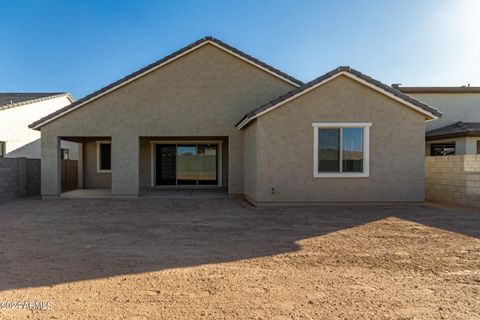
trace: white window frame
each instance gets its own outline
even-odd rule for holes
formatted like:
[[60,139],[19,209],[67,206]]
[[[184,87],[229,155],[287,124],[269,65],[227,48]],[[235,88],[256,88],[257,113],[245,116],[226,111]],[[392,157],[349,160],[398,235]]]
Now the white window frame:
[[[370,128],[373,123],[361,122],[356,123],[314,123],[312,124],[314,132],[313,165],[313,176],[316,178],[340,178],[369,177],[369,152]],[[334,128],[338,129],[349,128],[363,128],[363,172],[319,172],[318,169],[318,130],[321,128]],[[340,171],[342,170],[342,157],[341,142],[340,144],[340,156],[339,160],[340,164]],[[342,130],[340,130],[340,143],[342,140]]]
[[[111,146],[111,141],[97,141],[97,173],[111,173],[111,169],[101,169],[100,166],[100,145],[105,144],[110,144]],[[112,156],[111,159],[112,161]]]

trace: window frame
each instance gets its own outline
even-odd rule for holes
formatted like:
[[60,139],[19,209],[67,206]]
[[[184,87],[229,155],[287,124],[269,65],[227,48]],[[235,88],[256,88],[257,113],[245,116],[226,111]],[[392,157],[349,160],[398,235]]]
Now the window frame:
[[[355,123],[313,123],[312,125],[314,133],[314,137],[313,142],[314,146],[313,151],[313,178],[364,178],[369,177],[369,172],[370,136],[370,128],[373,123],[365,122],[357,122]],[[323,128],[328,129],[340,129],[340,155],[339,159],[340,165],[340,171],[342,168],[342,128],[363,128],[363,172],[318,172],[318,130]]]
[[1,149],[0,158],[4,158],[6,155],[7,154],[6,149],[6,141],[0,141]]
[[[111,173],[111,163],[110,164],[110,169],[101,169],[101,145],[104,144],[109,144],[111,147],[111,141],[97,141],[97,173]],[[112,162],[111,159],[112,161],[111,154],[110,156],[110,162]],[[111,153],[111,148],[110,151]]]
[[[455,155],[457,154],[457,150],[456,143],[454,140],[453,142],[437,143],[431,143],[430,146],[430,156],[436,156],[434,157],[443,156]],[[442,148],[442,154],[435,155],[433,151],[436,148],[441,146]],[[454,153],[452,154],[445,154],[445,150],[447,146],[447,148],[452,148],[453,145]]]

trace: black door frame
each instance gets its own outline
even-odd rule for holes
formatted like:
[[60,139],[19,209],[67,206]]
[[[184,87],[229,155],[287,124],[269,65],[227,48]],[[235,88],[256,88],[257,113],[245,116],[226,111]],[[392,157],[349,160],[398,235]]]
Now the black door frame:
[[[190,189],[195,188],[202,189],[221,188],[223,185],[223,168],[222,170],[223,160],[222,152],[223,140],[183,140],[165,141],[159,140],[157,141],[150,141],[151,145],[151,187],[158,188],[167,188]],[[176,184],[168,185],[158,185],[156,172],[157,172],[156,154],[158,145],[174,145],[176,149],[177,145],[201,145],[204,144],[213,144],[217,145],[217,185],[203,185],[199,184],[193,185],[180,185]],[[176,156],[176,150],[175,153]]]

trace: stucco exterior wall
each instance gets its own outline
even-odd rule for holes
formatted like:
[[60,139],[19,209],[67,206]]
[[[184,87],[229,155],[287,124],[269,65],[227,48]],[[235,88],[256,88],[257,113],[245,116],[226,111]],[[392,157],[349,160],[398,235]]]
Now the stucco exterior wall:
[[446,126],[459,121],[468,122],[480,122],[480,93],[413,93],[409,95],[439,109],[443,114],[442,118],[432,121],[426,122],[426,129],[427,131]]
[[138,195],[140,188],[140,137],[192,137],[196,136],[211,137],[228,137],[229,177],[229,193],[243,193],[243,134],[234,127],[246,112],[292,89],[293,86],[209,44],[161,68],[46,125],[42,129],[42,154],[49,154],[48,161],[42,167],[42,176],[46,177],[42,183],[42,194],[49,195],[59,194],[56,185],[56,153],[54,149],[56,137],[81,137],[108,136],[112,137],[112,195]]
[[[371,202],[424,201],[424,134],[425,128],[423,115],[369,88],[346,77],[341,76],[314,90],[258,118],[257,123],[257,203],[322,202]],[[313,131],[312,124],[317,122],[371,122],[370,135],[370,178],[313,178]]]
[[110,188],[111,184],[112,174],[108,172],[97,172],[97,141],[90,141],[83,144],[83,182],[84,188]]
[[257,122],[255,121],[247,127],[244,131],[244,194],[246,198],[252,201],[257,198],[257,183],[258,185],[257,176],[257,147],[258,149],[257,140]]
[[[6,157],[14,158],[15,157],[23,157],[37,159],[41,159],[41,153],[40,132],[29,128],[28,125],[34,121],[51,113],[69,104],[70,100],[65,96],[54,98],[30,104],[20,106],[4,110],[0,110],[0,141],[6,142]],[[70,153],[71,159],[76,159],[77,153],[76,144],[62,140],[62,148],[70,148]]]

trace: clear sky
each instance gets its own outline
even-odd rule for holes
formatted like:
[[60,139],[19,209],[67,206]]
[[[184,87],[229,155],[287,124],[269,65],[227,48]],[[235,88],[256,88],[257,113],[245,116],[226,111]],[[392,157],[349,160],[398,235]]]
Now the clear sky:
[[0,92],[47,91],[69,91],[78,99],[206,35],[211,35],[303,81],[308,81],[340,65],[349,65],[387,84],[401,83],[405,86],[460,85],[468,84],[480,86],[480,0],[447,0],[395,1],[379,0],[337,1],[264,0],[218,1],[148,1],[140,0],[52,1],[0,0]]

